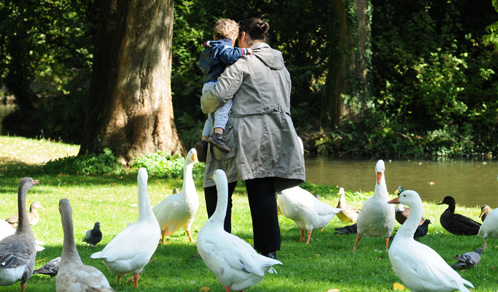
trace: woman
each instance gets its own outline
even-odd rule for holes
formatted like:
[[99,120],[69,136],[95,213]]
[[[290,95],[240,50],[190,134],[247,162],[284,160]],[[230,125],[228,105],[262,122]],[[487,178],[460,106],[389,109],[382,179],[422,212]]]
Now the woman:
[[[267,44],[269,24],[258,18],[251,18],[239,23],[239,48],[252,48],[253,54],[241,57],[236,63],[227,67],[214,87],[209,88],[205,87],[201,99],[201,107],[204,113],[213,112],[233,97],[231,113],[225,129],[226,142],[233,151],[224,153],[212,147],[208,151],[204,181],[205,194],[208,216],[215,212],[217,196],[215,184],[211,177],[215,169],[222,169],[226,172],[229,184],[229,194],[230,198],[239,180],[245,181],[253,224],[254,236],[254,248],[265,256],[276,258],[276,251],[280,249],[280,237],[275,192],[298,185],[305,180],[305,172],[303,152],[290,116],[290,104],[291,82],[289,73],[285,67],[281,52],[273,49]],[[225,222],[225,230],[231,232],[231,199],[230,199]]]

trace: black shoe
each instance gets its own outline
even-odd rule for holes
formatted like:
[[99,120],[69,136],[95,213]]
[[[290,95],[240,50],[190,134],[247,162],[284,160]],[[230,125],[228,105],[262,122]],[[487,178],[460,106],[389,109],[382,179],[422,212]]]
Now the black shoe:
[[277,260],[277,256],[276,251],[272,251],[274,252],[262,253],[262,255],[267,257],[273,259]]
[[195,150],[196,148],[198,160],[201,162],[206,162],[206,157],[208,145],[207,141],[203,140],[202,140],[194,145]]
[[226,145],[226,142],[224,137],[222,134],[214,133],[213,134],[213,135],[208,138],[208,142],[215,147],[221,151],[226,153],[230,152],[230,148]]

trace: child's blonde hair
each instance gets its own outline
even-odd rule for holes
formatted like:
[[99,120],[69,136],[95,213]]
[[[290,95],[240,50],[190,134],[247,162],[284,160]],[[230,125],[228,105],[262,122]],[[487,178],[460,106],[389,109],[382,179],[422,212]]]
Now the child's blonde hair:
[[217,21],[214,28],[214,38],[217,40],[226,39],[230,39],[234,40],[237,38],[239,31],[239,26],[234,20],[223,18]]

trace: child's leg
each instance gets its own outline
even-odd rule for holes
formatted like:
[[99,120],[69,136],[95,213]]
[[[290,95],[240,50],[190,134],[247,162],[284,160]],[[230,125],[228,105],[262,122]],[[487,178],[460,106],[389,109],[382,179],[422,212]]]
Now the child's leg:
[[214,114],[214,132],[216,133],[223,134],[224,132],[225,127],[228,120],[229,113],[231,109],[232,105],[232,100],[230,99],[227,103],[218,109]]

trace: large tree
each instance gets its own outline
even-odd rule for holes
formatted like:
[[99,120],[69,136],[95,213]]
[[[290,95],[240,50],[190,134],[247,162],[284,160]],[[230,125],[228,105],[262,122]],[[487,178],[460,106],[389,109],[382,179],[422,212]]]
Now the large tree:
[[339,126],[346,115],[352,117],[360,110],[368,96],[368,68],[371,64],[369,51],[370,43],[370,18],[371,4],[370,0],[334,0],[334,6],[332,19],[334,19],[337,26],[337,33],[332,36],[336,38],[330,42],[335,44],[337,49],[331,58],[329,74],[327,80],[327,107],[323,108],[330,114],[333,125]]
[[102,0],[100,4],[100,12],[96,40],[96,47],[88,107],[85,122],[84,135],[79,154],[102,152],[104,148],[109,148],[124,163],[130,163],[134,158],[160,150],[175,153],[184,151],[174,123],[170,82],[171,72],[173,19],[173,0],[154,0],[150,1],[130,0]]

